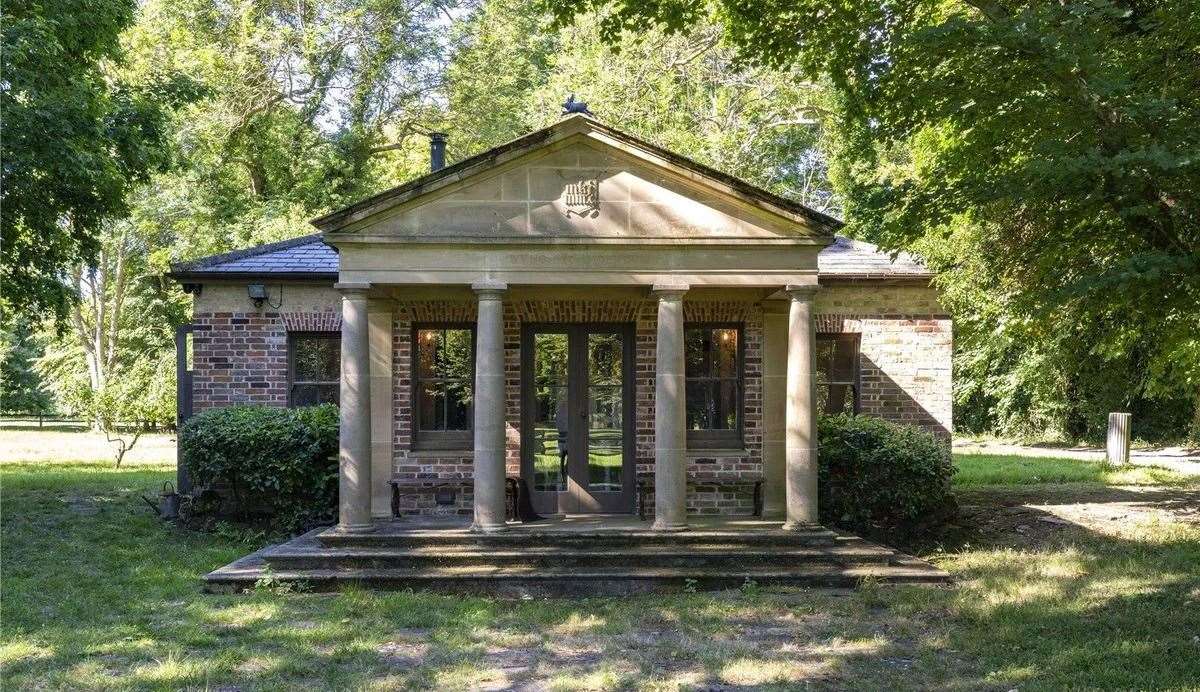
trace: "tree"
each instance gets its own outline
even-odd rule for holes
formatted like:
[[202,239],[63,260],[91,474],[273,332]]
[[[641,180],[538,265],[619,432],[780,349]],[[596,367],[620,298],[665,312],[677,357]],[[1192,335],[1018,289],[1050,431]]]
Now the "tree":
[[143,5],[141,20],[125,37],[130,71],[140,76],[182,68],[202,85],[207,96],[182,109],[173,120],[173,140],[181,155],[181,166],[159,177],[137,199],[132,213],[139,223],[152,222],[168,230],[175,260],[311,233],[308,220],[326,211],[355,201],[427,169],[427,145],[419,136],[443,114],[438,97],[451,44],[450,14],[457,6],[456,0],[339,0],[321,3],[281,3],[258,0],[212,3],[205,0],[151,0]]
[[127,220],[105,224],[98,259],[93,266],[78,265],[70,271],[71,288],[81,299],[72,304],[67,328],[51,332],[50,345],[38,366],[60,403],[90,420],[94,429],[105,434],[113,445],[117,465],[147,427],[172,425],[175,417],[175,387],[173,325],[183,322],[185,311],[182,296],[157,272],[153,248],[162,244],[164,232],[153,227],[140,227]]
[[35,315],[48,310],[63,316],[72,298],[60,279],[71,265],[93,261],[99,249],[97,234],[104,221],[126,213],[126,192],[166,163],[164,107],[183,92],[171,79],[158,78],[136,88],[113,78],[106,66],[120,60],[119,33],[134,21],[134,0],[54,0],[47,2],[14,1],[4,4],[2,20],[0,107],[4,123],[2,149],[0,222],[4,259],[0,264],[0,310]]
[[34,365],[43,352],[27,320],[18,320],[11,328],[0,330],[0,411],[6,412],[40,414],[49,413],[53,408],[49,394],[45,390],[40,376]]
[[755,69],[735,64],[733,50],[721,44],[718,27],[705,24],[672,37],[656,30],[620,34],[618,46],[607,46],[594,40],[601,21],[593,15],[579,15],[572,24],[556,30],[547,28],[549,18],[537,6],[488,1],[463,27],[463,47],[449,64],[447,83],[452,150],[466,156],[554,122],[561,117],[560,103],[575,92],[601,120],[719,169],[830,213],[837,213],[836,199],[830,194],[822,148],[825,89],[793,72]]
[[715,17],[744,62],[797,69],[811,78],[828,78],[836,96],[833,178],[845,200],[850,232],[879,241],[887,248],[915,247],[927,251],[946,284],[961,283],[991,294],[1003,319],[1004,340],[1025,340],[1069,370],[1059,378],[1067,393],[1089,396],[1095,384],[1117,382],[1127,405],[1141,399],[1191,399],[1200,431],[1200,213],[1200,76],[1194,48],[1200,43],[1200,4],[1188,1],[1080,0],[1052,3],[1012,0],[858,0],[834,5],[816,0],[795,0],[640,3],[624,0],[577,3],[551,0],[561,22],[589,8],[604,8],[603,34],[611,41],[628,28],[652,23],[678,33]]

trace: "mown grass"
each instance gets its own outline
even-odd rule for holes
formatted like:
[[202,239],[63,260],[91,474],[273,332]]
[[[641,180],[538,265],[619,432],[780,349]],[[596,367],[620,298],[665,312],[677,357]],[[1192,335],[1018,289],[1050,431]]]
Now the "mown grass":
[[267,590],[232,597],[200,594],[199,575],[257,547],[263,537],[183,532],[157,520],[137,495],[150,492],[172,473],[167,466],[114,469],[108,464],[41,464],[0,466],[3,497],[0,654],[4,689],[164,689],[236,687],[242,689],[458,689],[536,681],[552,689],[674,689],[682,687],[925,689],[1195,688],[1200,671],[1200,528],[1177,522],[1128,523],[1100,534],[1077,526],[1046,545],[1020,550],[1003,545],[965,547],[930,557],[959,579],[954,588],[865,588],[849,594],[749,588],[728,593],[606,599],[514,602],[413,593],[286,594]]
[[1118,468],[1110,467],[1099,461],[1066,458],[967,453],[954,453],[956,473],[953,479],[954,486],[967,487],[998,485],[1059,484],[1064,483],[1097,483],[1105,485],[1158,485],[1179,486],[1194,483],[1200,479],[1162,467],[1134,465]]

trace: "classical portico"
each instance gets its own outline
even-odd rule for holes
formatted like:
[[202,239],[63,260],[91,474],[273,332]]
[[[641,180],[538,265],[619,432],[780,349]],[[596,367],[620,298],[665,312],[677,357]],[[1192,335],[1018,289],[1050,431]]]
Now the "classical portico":
[[[389,464],[449,495],[459,481],[479,533],[506,529],[506,489],[522,487],[542,513],[635,513],[637,502],[653,503],[653,529],[680,532],[689,526],[689,494],[706,487],[717,498],[738,478],[755,487],[763,515],[798,529],[817,522],[813,300],[818,288],[817,254],[832,241],[833,220],[583,117],[576,114],[549,128],[314,221],[340,255],[338,290],[342,292],[340,530],[369,532],[380,515]],[[468,475],[445,460],[457,456],[470,460]]]
[[578,114],[542,130],[443,168],[445,137],[432,136],[432,173],[314,221],[321,233],[177,264],[172,273],[194,297],[192,320],[180,337],[180,412],[241,404],[299,407],[333,403],[340,407],[339,520],[207,574],[206,589],[246,589],[268,576],[324,589],[346,584],[513,596],[608,595],[761,585],[852,586],[862,581],[945,583],[948,575],[909,556],[818,526],[816,414],[851,412],[924,428],[950,442],[952,324],[920,263],[835,234],[837,221]]

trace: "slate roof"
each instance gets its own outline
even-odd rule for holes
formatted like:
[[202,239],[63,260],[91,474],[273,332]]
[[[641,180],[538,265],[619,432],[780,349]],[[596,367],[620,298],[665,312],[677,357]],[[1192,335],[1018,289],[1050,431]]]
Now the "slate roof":
[[202,258],[189,262],[172,265],[171,277],[180,280],[194,278],[242,278],[267,275],[277,278],[314,279],[337,279],[339,260],[337,250],[324,242],[319,233],[279,242],[261,245]]
[[819,276],[824,277],[845,279],[860,278],[929,278],[933,275],[920,261],[917,257],[909,253],[901,252],[893,259],[889,253],[881,251],[878,246],[839,235],[835,237],[834,243],[821,250],[818,258]]
[[[295,239],[253,247],[174,265],[170,277],[180,280],[190,279],[249,278],[266,275],[276,278],[331,280],[338,278],[339,258],[335,249],[323,241],[319,233]],[[840,279],[884,279],[927,278],[933,275],[915,257],[907,253],[901,253],[894,259],[871,244],[836,235],[835,242],[821,251],[818,258],[820,277]]]

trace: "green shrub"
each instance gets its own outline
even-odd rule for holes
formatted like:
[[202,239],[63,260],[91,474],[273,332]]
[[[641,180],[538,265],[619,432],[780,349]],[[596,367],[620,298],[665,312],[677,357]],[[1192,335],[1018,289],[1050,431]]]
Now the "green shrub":
[[822,522],[840,526],[870,535],[911,536],[943,521],[954,514],[956,506],[949,486],[954,470],[949,446],[926,431],[863,416],[836,415],[822,417],[819,423],[819,505]]
[[338,483],[338,408],[332,405],[292,409],[268,406],[240,405],[206,410],[187,421],[180,431],[181,460],[196,485],[228,489],[236,508],[241,513],[260,512],[272,516],[281,528],[293,530],[334,518],[336,508]]

